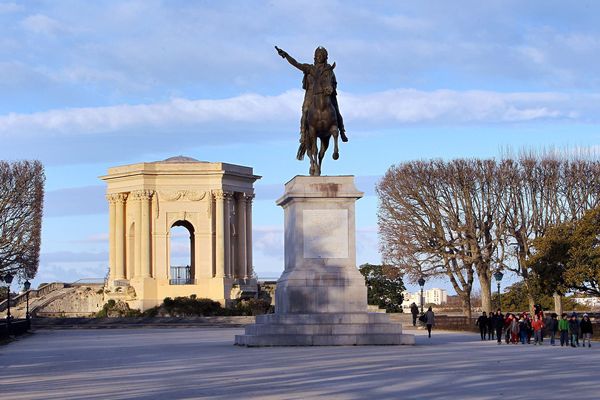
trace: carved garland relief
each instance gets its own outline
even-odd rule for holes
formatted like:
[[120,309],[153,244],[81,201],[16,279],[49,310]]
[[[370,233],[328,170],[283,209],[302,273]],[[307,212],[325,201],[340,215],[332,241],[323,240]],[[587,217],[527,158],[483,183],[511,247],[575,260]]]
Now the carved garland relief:
[[186,200],[191,201],[202,201],[206,196],[208,192],[205,191],[177,190],[179,191],[159,191],[160,197],[168,201]]

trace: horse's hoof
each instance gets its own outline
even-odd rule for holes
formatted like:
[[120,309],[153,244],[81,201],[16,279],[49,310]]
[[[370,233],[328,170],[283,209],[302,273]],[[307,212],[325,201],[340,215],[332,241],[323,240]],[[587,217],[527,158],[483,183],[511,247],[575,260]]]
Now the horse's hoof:
[[334,160],[338,160],[339,156],[339,153],[335,152],[334,152],[332,156]]

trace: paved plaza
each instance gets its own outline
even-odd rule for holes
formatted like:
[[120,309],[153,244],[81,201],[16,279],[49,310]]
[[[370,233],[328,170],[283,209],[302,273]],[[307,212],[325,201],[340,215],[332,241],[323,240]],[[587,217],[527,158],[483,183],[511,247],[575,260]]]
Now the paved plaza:
[[407,331],[418,335],[416,346],[316,347],[249,348],[233,346],[234,335],[242,333],[243,329],[219,328],[142,328],[124,329],[39,330],[29,336],[0,347],[0,391],[2,399],[195,399],[200,398],[223,399],[426,399],[443,398],[466,399],[529,399],[534,398],[557,399],[561,398],[600,399],[600,343],[590,349],[524,345],[498,345],[494,342],[480,342],[478,334],[438,332],[429,340],[421,331]]

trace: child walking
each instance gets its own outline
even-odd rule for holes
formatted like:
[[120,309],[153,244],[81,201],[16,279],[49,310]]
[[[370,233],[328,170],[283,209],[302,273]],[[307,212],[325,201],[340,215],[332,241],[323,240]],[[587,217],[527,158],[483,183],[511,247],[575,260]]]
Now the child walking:
[[592,322],[591,321],[588,315],[589,314],[584,314],[582,319],[580,323],[580,329],[582,337],[582,343],[585,348],[586,338],[588,343],[588,347],[591,347],[591,340],[593,332]]
[[561,318],[558,323],[558,327],[560,334],[560,343],[562,348],[565,345],[569,346],[569,340],[568,336],[569,328],[569,322],[567,319],[567,314],[562,312],[561,317]]
[[575,314],[573,314],[570,319],[568,325],[569,323],[569,331],[571,343],[571,347],[578,347],[579,345],[578,341],[579,329],[579,324],[578,322]]
[[532,327],[534,332],[534,345],[538,345],[536,344],[542,345],[542,329],[544,328],[544,324],[539,315],[535,315],[532,323]]

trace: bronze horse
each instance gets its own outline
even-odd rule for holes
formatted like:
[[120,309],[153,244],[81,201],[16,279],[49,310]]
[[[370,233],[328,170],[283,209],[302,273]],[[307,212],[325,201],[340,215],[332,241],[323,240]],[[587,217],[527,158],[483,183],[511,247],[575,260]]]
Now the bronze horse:
[[[334,146],[333,159],[337,160],[339,156],[338,143],[338,134],[343,142],[348,141],[342,119],[337,102],[336,91],[336,81],[334,73],[335,63],[331,66],[327,62],[327,50],[319,46],[315,51],[314,64],[299,63],[285,51],[275,46],[279,55],[285,59],[292,65],[304,73],[303,87],[306,91],[302,110],[300,146],[297,153],[297,160],[303,160],[305,153],[310,157],[310,168],[309,172],[311,176],[320,176],[323,157],[328,147],[331,136],[334,136]],[[319,147],[317,139],[321,142]]]
[[[307,132],[306,137],[306,153],[310,160],[310,167],[309,172],[311,176],[321,176],[321,171],[322,161],[329,145],[330,139],[333,135],[334,143],[334,147],[332,156],[335,161],[339,158],[338,139],[339,130],[338,127],[338,119],[336,111],[332,101],[332,95],[334,91],[332,76],[332,72],[335,67],[335,62],[332,66],[326,65],[321,68],[315,68],[309,79],[312,79],[312,100],[307,112],[306,121]],[[298,152],[300,157],[304,146],[301,144]],[[320,147],[318,146],[317,139],[320,139]]]

